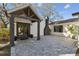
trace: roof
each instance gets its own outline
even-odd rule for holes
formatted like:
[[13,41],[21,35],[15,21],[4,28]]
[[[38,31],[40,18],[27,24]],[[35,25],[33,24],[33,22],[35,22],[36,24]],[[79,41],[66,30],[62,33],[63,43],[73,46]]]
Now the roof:
[[79,12],[74,13],[72,14],[73,16],[78,15],[79,15]]
[[17,6],[12,9],[8,10],[8,13],[12,13],[16,11],[20,10],[27,7],[28,6],[30,5],[28,4],[24,5]]
[[55,24],[66,23],[79,21],[79,19],[77,18],[70,18],[70,19],[58,21],[52,22],[49,24]]
[[10,10],[8,10],[9,15],[10,14],[16,11],[21,10],[29,6],[32,10],[37,16],[41,21],[43,19],[36,11],[34,7],[31,3],[28,3],[26,4],[22,6],[22,5],[16,8],[14,8]]

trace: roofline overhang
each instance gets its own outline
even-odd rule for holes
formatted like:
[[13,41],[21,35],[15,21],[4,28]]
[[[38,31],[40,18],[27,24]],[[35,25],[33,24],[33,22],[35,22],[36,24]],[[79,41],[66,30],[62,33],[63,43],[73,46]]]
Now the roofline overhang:
[[9,14],[13,13],[17,11],[25,8],[29,6],[29,4],[23,6],[19,6],[19,8],[17,7],[7,11]]
[[28,3],[27,5],[21,6],[20,8],[16,8],[11,10],[6,11],[10,14],[11,14],[19,10],[23,9],[27,7],[30,7],[37,16],[39,19],[37,19],[42,21],[44,19],[42,17],[38,15],[32,5],[33,4]]
[[73,13],[72,16],[76,16],[79,15],[79,12],[75,12],[77,13]]
[[[30,17],[26,17],[22,16],[14,15],[15,17],[25,19],[27,20],[28,19],[31,21],[36,20],[34,21],[38,21],[40,19],[35,19]],[[42,20],[40,20],[40,21],[41,21]]]
[[71,18],[71,21],[70,19],[58,21],[52,22],[51,21],[50,25],[53,24],[59,24],[64,23],[75,22],[77,21],[77,23],[79,19],[77,18]]

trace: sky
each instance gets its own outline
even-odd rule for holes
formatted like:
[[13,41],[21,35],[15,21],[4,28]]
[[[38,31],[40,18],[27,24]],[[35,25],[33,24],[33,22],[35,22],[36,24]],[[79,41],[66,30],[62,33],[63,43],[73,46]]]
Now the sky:
[[68,19],[73,17],[72,14],[72,13],[79,12],[79,3],[58,3],[60,4],[56,4],[56,9],[62,16],[63,14],[64,19]]
[[[62,17],[63,15],[64,20],[71,18],[73,18],[72,13],[79,12],[79,3],[55,3],[54,6],[55,4],[55,9]],[[14,8],[13,7],[13,5],[9,3],[7,7],[10,9]],[[40,6],[41,6],[41,2],[40,4],[37,5]]]

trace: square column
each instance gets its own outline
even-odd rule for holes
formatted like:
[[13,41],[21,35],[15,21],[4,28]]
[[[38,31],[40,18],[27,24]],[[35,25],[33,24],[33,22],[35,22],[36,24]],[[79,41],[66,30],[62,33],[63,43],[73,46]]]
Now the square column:
[[10,20],[10,45],[11,47],[14,46],[14,15],[11,15]]
[[40,20],[38,18],[37,25],[37,40],[40,40]]

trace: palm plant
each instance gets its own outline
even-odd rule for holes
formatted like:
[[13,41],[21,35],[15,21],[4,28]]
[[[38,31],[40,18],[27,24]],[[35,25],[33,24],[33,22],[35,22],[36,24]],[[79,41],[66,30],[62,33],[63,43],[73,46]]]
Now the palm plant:
[[72,38],[75,38],[76,35],[78,35],[77,27],[78,28],[76,25],[68,25],[68,30],[69,30],[71,34],[73,34]]

